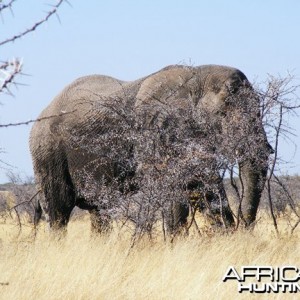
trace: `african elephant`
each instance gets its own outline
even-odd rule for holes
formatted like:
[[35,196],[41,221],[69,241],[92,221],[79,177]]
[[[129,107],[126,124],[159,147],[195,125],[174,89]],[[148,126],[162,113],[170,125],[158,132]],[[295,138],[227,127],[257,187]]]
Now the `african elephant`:
[[[85,182],[79,175],[81,170],[89,170],[89,177],[108,186],[116,179],[121,182],[147,172],[143,164],[143,155],[137,155],[144,152],[143,147],[135,147],[134,143],[129,146],[122,138],[116,139],[110,147],[100,144],[98,136],[111,136],[117,132],[126,133],[119,120],[117,109],[121,100],[124,104],[121,118],[128,118],[128,124],[134,117],[139,116],[139,130],[155,128],[160,132],[166,127],[168,116],[166,107],[171,108],[179,117],[187,111],[194,115],[203,115],[207,118],[204,124],[209,124],[217,134],[213,138],[208,132],[208,140],[215,140],[210,149],[212,154],[226,144],[231,150],[231,156],[238,161],[240,173],[243,183],[243,193],[242,214],[247,226],[254,222],[266,177],[268,158],[271,151],[263,128],[259,111],[259,101],[245,75],[237,69],[225,66],[209,65],[194,67],[176,65],[165,68],[144,78],[129,82],[121,81],[107,76],[95,75],[79,78],[65,88],[39,116],[39,121],[34,124],[30,137],[30,148],[32,156],[36,181],[41,190],[40,205],[51,228],[56,229],[66,228],[72,209],[76,206],[90,211],[93,229],[101,231],[107,228],[109,221],[105,214],[99,214],[100,210],[105,210],[105,205],[99,206],[96,201],[88,201],[82,192]],[[212,177],[217,187],[207,198],[210,203],[215,204],[221,199],[221,205],[213,212],[222,217],[226,226],[233,226],[234,218],[228,203],[221,177],[217,175]],[[170,209],[171,218],[167,222],[171,232],[186,221],[188,214],[187,206],[179,203]],[[238,143],[231,143],[223,137],[230,133],[233,138],[240,130],[240,122],[244,122],[250,134],[241,131]],[[108,158],[115,144],[121,144],[119,157],[129,159],[122,161]],[[191,180],[185,186],[191,191],[202,182],[190,174]],[[130,159],[133,163],[128,167],[124,168]],[[247,135],[252,135],[253,139],[247,141]],[[194,140],[200,130],[195,130]],[[131,191],[138,190],[138,183]],[[181,134],[179,124],[176,133]],[[176,140],[176,134],[169,140]],[[248,154],[250,144],[253,150]],[[76,143],[72,142],[76,136]],[[92,163],[97,160],[97,164]]]

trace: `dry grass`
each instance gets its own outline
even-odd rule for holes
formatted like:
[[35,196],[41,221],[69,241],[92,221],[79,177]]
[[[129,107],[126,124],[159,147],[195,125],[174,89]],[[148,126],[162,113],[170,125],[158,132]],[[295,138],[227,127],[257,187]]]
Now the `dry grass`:
[[25,228],[20,236],[16,237],[17,227],[12,224],[0,224],[0,299],[160,299],[287,299],[298,299],[295,294],[273,294],[269,295],[253,294],[238,294],[236,282],[222,282],[222,278],[229,265],[237,267],[244,265],[270,265],[275,266],[299,264],[300,258],[299,246],[300,242],[298,236],[289,237],[285,235],[279,238],[276,237],[269,221],[261,221],[253,232],[240,232],[228,235],[220,234],[210,236],[206,234],[201,237],[192,236],[179,239],[172,244],[159,241],[152,243],[148,241],[143,241],[129,252],[130,242],[127,234],[114,232],[110,237],[103,237],[96,239],[90,239],[89,223],[86,218],[82,220],[75,220],[69,224],[67,237],[63,242],[51,241],[43,224],[39,229],[37,239],[33,242],[29,233],[29,228]]

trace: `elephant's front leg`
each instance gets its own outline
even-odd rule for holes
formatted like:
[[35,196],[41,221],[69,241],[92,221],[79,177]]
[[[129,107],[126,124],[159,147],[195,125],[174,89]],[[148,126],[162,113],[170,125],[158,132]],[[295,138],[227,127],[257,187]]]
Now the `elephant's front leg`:
[[205,199],[206,205],[208,209],[208,214],[211,220],[212,225],[224,226],[226,228],[233,227],[235,223],[232,211],[229,205],[225,190],[223,184],[224,183],[220,183],[217,190],[208,192],[204,195]]
[[210,184],[210,188],[208,191],[205,187],[205,185],[202,181],[196,180],[190,181],[187,187],[190,193],[189,196],[191,205],[201,213],[208,219],[211,226],[223,227],[230,227],[234,226],[234,221],[233,214],[229,205],[224,186],[223,182],[221,177],[217,174],[216,178],[214,178],[213,184]]

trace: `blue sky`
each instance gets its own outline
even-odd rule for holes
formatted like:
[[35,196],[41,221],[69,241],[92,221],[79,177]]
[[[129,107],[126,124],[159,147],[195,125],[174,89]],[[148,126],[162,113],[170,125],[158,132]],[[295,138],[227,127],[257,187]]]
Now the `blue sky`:
[[[28,85],[12,89],[14,97],[0,94],[0,123],[24,121],[36,118],[41,111],[63,87],[78,77],[89,74],[105,74],[125,80],[133,80],[153,72],[169,64],[183,63],[196,65],[207,64],[218,64],[234,66],[242,70],[250,80],[264,81],[268,74],[285,76],[289,70],[296,78],[295,84],[300,83],[300,42],[299,38],[300,26],[300,1],[296,0],[245,0],[211,1],[191,0],[169,0],[135,1],[131,0],[87,1],[69,0],[72,7],[65,3],[58,12],[61,22],[55,17],[35,32],[13,43],[0,48],[0,61],[15,57],[23,58],[24,65],[23,72],[29,75],[18,78],[18,82]],[[0,129],[0,159],[13,166],[12,170],[25,176],[33,174],[28,145],[30,125]],[[45,1],[29,0],[21,0],[16,2],[13,13],[7,12],[3,14],[0,32],[0,41],[19,32],[41,18],[49,8]],[[291,174],[300,173],[300,149],[295,152],[293,143],[284,143],[280,149],[280,155],[291,163],[284,169]],[[300,121],[294,116],[289,123],[300,137]],[[0,170],[0,183],[7,181],[6,175],[7,169],[2,163]],[[296,145],[300,142],[299,137],[294,137]]]

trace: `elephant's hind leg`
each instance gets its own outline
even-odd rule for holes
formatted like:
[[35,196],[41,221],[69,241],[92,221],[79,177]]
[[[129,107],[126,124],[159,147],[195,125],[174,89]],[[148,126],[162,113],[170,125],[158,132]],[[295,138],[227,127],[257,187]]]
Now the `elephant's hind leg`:
[[75,206],[75,192],[68,168],[67,160],[61,157],[56,158],[56,160],[48,160],[47,165],[44,164],[43,173],[40,177],[40,182],[42,193],[43,194],[40,200],[40,204],[45,214],[46,220],[50,227],[51,231],[65,231],[72,211]]
[[91,228],[91,232],[94,234],[108,233],[112,229],[111,220],[110,216],[99,212],[99,210],[95,209],[93,209],[88,212],[90,212]]
[[98,206],[92,204],[87,202],[84,198],[80,197],[79,196],[76,200],[76,206],[84,210],[88,210],[90,214],[91,226],[91,230],[92,234],[95,234],[106,233],[110,231],[112,227],[111,224],[111,219],[109,215],[105,213],[105,207],[100,211]]

